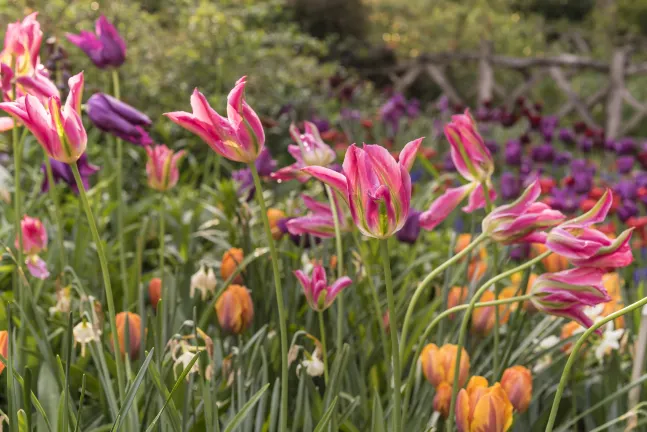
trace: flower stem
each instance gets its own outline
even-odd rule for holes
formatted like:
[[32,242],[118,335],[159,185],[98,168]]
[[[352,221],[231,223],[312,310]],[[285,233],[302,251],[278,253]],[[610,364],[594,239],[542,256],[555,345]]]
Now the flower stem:
[[248,165],[251,170],[256,191],[256,196],[260,209],[266,237],[270,250],[278,310],[278,315],[280,332],[281,350],[281,406],[279,420],[279,431],[283,432],[287,432],[288,384],[288,365],[287,353],[288,349],[286,316],[282,290],[278,256],[272,235],[263,194],[262,185],[255,165],[253,162]]
[[46,172],[48,180],[49,188],[48,192],[51,200],[53,203],[55,211],[55,217],[57,225],[57,240],[61,267],[59,271],[62,277],[64,277],[66,264],[66,255],[64,247],[63,216],[62,216],[58,194],[54,180],[50,159],[46,153],[45,156],[45,160]]
[[[343,277],[344,271],[344,264],[342,243],[341,232],[335,197],[332,190],[329,185],[325,185],[325,189],[328,196],[333,218],[336,244],[337,264],[337,277],[339,278]],[[343,310],[343,292],[337,296],[337,327],[336,342],[337,350],[340,351],[343,343],[343,321],[344,315]]]
[[318,314],[319,319],[320,335],[322,347],[322,354],[324,366],[324,373],[325,383],[327,384],[329,380],[328,377],[328,361],[326,339],[325,328],[325,324],[324,320],[323,311],[319,311]]
[[[21,226],[22,213],[21,204],[21,191],[20,178],[22,147],[18,135],[17,122],[15,122],[12,131],[12,143],[14,163],[14,226],[16,238],[18,239],[17,256],[18,263],[16,267],[16,282],[15,286],[17,291],[14,294],[22,310],[26,310],[26,300],[24,292],[22,288],[22,279],[20,267],[24,265],[23,252],[23,238]],[[26,334],[26,329],[24,325],[20,325],[18,333],[18,346],[24,346]],[[16,361],[17,359],[17,369],[21,371],[22,362],[21,355],[21,350],[17,350]],[[16,90],[14,85],[14,95]]]
[[167,310],[171,307],[169,300],[170,300],[170,295],[168,295],[168,290],[164,281],[165,271],[164,272],[165,262],[165,215],[164,194],[160,192],[159,197],[159,209],[158,207],[159,227],[158,241],[159,247],[158,252],[159,260],[159,276],[161,283],[161,297],[164,301],[158,311],[162,317],[162,328],[160,329],[163,343],[166,343],[167,339],[167,320],[165,314]]
[[[116,140],[117,153],[116,172],[116,178],[115,178],[117,193],[117,238],[119,253],[120,275],[121,279],[122,289],[126,295],[127,303],[131,299],[127,276],[127,270],[125,257],[124,234],[124,220],[123,179],[123,143],[121,139],[117,137]],[[113,91],[116,99],[120,99],[120,88],[119,75],[117,69],[112,70]]]
[[[405,316],[403,324],[401,337],[402,341],[402,346],[405,347],[407,340],[406,341],[407,332],[413,311],[418,300],[424,290],[433,280],[437,276],[443,271],[468,254],[479,244],[487,238],[487,234],[481,234],[466,247],[461,251],[430,272],[418,286],[415,291],[409,303]],[[403,358],[404,353],[400,353],[400,357]]]
[[545,431],[552,432],[563,392],[569,379],[571,369],[574,364],[580,349],[591,334],[608,323],[622,316],[646,305],[647,305],[647,297],[646,297],[622,309],[607,316],[594,324],[581,335],[574,346],[570,354],[560,379],[550,413],[549,419]]
[[[452,389],[452,395],[449,412],[453,414],[456,401],[459,385],[458,381],[460,373],[460,361],[465,340],[467,329],[472,312],[478,300],[486,290],[499,281],[531,266],[553,253],[549,250],[517,267],[495,276],[484,283],[475,293],[471,299],[464,316],[461,324],[454,368],[454,379]],[[454,416],[450,415],[447,422],[447,431],[452,431],[453,426]]]
[[123,368],[119,337],[117,337],[116,317],[113,294],[110,279],[108,265],[103,244],[96,225],[92,210],[90,206],[77,164],[75,163],[71,164],[73,173],[79,192],[80,199],[85,212],[92,235],[95,242],[100,263],[108,309],[108,313],[109,321],[114,347],[117,376],[117,381],[120,399],[123,400],[124,396]]
[[[442,321],[446,317],[458,312],[469,308],[469,304],[462,304],[446,310],[435,317],[425,330],[421,337],[413,358],[416,362],[424,347],[424,342],[429,336],[438,323]],[[480,302],[475,304],[474,308],[498,306],[527,300],[531,298],[531,295],[524,295],[516,297],[508,298],[487,302]],[[405,384],[405,396],[403,402],[403,418],[406,418],[411,390],[413,385],[413,379],[415,375],[416,368],[414,367],[409,375]]]
[[398,336],[397,313],[395,307],[395,303],[393,289],[388,242],[388,238],[380,241],[381,245],[381,257],[384,270],[384,275],[389,313],[391,344],[392,370],[393,383],[394,387],[393,392],[393,432],[399,432],[401,429],[401,382],[399,346]]

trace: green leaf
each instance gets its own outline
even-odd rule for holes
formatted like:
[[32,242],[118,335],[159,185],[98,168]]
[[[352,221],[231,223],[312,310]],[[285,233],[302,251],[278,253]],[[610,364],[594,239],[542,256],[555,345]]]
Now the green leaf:
[[378,393],[375,393],[373,398],[372,411],[371,428],[370,430],[374,432],[385,432],[384,426],[385,424],[380,398]]
[[270,383],[266,383],[256,394],[255,393],[236,415],[232,420],[226,427],[224,432],[231,432],[247,417],[248,413],[254,406],[263,394],[269,387]]
[[126,395],[124,403],[119,411],[118,416],[111,430],[118,431],[122,425],[121,420],[125,418],[136,396],[138,390],[148,369],[148,367],[153,358],[154,347],[151,350],[146,357]]
[[334,412],[338,398],[337,395],[333,400],[328,408],[322,417],[313,432],[323,432],[330,422],[332,418]]

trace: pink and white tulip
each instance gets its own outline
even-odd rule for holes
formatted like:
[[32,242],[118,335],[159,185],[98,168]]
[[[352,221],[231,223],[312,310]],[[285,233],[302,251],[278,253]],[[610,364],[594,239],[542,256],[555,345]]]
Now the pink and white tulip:
[[[24,215],[21,221],[22,245],[21,249],[24,254],[29,255],[39,254],[41,251],[46,250],[48,241],[48,235],[45,227],[40,219]],[[17,234],[15,241],[15,247],[20,249],[20,239]]]
[[518,243],[544,243],[547,235],[541,230],[558,225],[566,218],[561,212],[552,209],[546,204],[536,201],[542,191],[539,181],[534,181],[515,202],[495,208],[492,212],[485,217],[482,223],[483,232],[488,234],[490,238],[497,242],[507,245]]
[[[289,220],[286,225],[290,234],[295,235],[311,234],[316,237],[325,238],[331,238],[335,236],[335,226],[333,213],[331,207],[327,204],[320,202],[309,196],[303,194],[302,198],[305,205],[311,212],[306,216],[296,217]],[[341,205],[335,196],[336,209],[338,217],[340,229],[345,232],[351,229]]]
[[165,145],[157,145],[150,147],[146,147],[146,152],[148,156],[148,160],[146,166],[146,171],[148,179],[148,183],[151,188],[162,192],[173,188],[177,183],[179,179],[179,174],[178,163],[185,156],[185,151],[180,151],[175,153]]
[[564,317],[574,320],[586,327],[590,327],[593,323],[592,319],[585,313],[585,307],[593,306],[610,301],[610,297],[603,285],[602,277],[605,271],[595,268],[576,268],[560,272],[543,274],[536,279],[530,289],[531,301],[537,310],[552,315]]
[[324,182],[340,193],[349,205],[353,221],[363,234],[375,238],[387,238],[402,228],[406,221],[409,212],[411,196],[411,180],[409,171],[414,162],[416,153],[423,139],[422,137],[408,143],[400,153],[398,163],[386,149],[378,145],[364,145],[362,149],[353,144],[348,149],[343,164],[343,173],[339,173],[331,169],[318,166],[304,167],[303,171]]
[[309,278],[301,269],[293,272],[301,284],[303,288],[306,299],[311,308],[316,311],[322,311],[328,308],[333,302],[336,296],[344,289],[352,284],[352,280],[346,276],[338,279],[330,286],[328,286],[325,269],[320,265],[315,265]]
[[42,280],[46,279],[51,275],[47,268],[47,264],[40,256],[36,255],[30,255],[26,257],[25,263],[30,274],[34,277]]
[[246,102],[244,96],[246,77],[242,77],[237,81],[235,86],[228,95],[227,104],[227,117],[223,117],[211,108],[205,96],[196,89],[191,97],[191,106],[194,113],[182,112],[171,112],[163,114],[175,123],[199,136],[216,152],[226,158],[236,162],[250,163],[255,161],[263,148],[265,140],[264,130],[258,115]]
[[552,229],[547,236],[546,244],[547,248],[567,258],[576,266],[583,267],[612,268],[625,267],[633,261],[633,257],[630,245],[630,241],[633,228],[625,230],[616,239],[610,239],[604,234],[590,226],[603,222],[613,202],[612,192],[608,189],[593,208],[588,212],[574,219],[568,221]]
[[83,74],[82,72],[69,79],[70,92],[66,101],[65,106],[61,107],[61,100],[56,96],[50,97],[45,105],[36,97],[29,94],[19,98],[15,101],[0,103],[0,109],[10,114],[27,127],[41,145],[49,157],[60,162],[71,164],[78,160],[85,150],[87,143],[87,135],[82,122],[80,114],[81,98],[83,90]]

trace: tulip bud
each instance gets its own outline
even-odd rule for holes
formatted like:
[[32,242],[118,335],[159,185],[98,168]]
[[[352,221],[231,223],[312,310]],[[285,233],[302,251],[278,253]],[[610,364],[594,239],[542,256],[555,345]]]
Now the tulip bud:
[[86,111],[93,124],[102,131],[112,134],[128,142],[143,146],[154,144],[148,133],[143,128],[150,126],[152,122],[149,117],[123,102],[111,96],[101,93],[96,93],[89,98],[86,104]]
[[[297,161],[301,160],[304,166],[327,166],[333,163],[336,158],[336,154],[332,148],[323,141],[315,124],[306,121],[304,123],[305,133],[301,134],[298,128],[293,124],[289,127],[290,134],[292,138],[297,144],[296,148],[289,149],[289,151]],[[299,154],[295,154],[297,149]]]
[[456,427],[459,432],[471,432],[475,431],[486,432],[505,432],[511,427],[513,419],[513,407],[508,398],[504,390],[499,383],[495,383],[493,386],[486,388],[479,387],[470,394],[466,389],[461,389],[458,395],[456,402],[455,412],[456,418]]
[[[448,295],[447,305],[448,309],[455,307],[462,304],[466,301],[468,293],[467,287],[461,287],[455,286],[450,289]],[[453,314],[449,316],[453,319]]]
[[470,115],[467,109],[463,115],[456,115],[452,116],[452,121],[444,127],[445,135],[451,146],[451,155],[457,170],[464,177],[469,180],[479,182],[483,181],[490,177],[494,170],[494,163],[490,152],[485,144],[483,139],[477,131],[475,123]]
[[[487,306],[485,307],[479,307],[474,309],[472,313],[472,319],[471,328],[473,332],[482,335],[486,335],[493,329],[495,322],[495,317],[494,306]],[[489,302],[494,300],[496,295],[491,291],[485,291],[479,300],[479,302]]]
[[148,178],[148,183],[151,188],[161,192],[166,191],[172,188],[177,184],[179,177],[178,163],[185,156],[185,151],[174,152],[164,145],[159,145],[152,147],[146,147],[146,151],[148,156],[148,161],[146,165],[146,171]]
[[[425,346],[420,356],[421,367],[425,377],[433,386],[437,387],[443,382],[452,384],[454,379],[454,369],[458,347],[452,344],[446,344],[439,348],[433,343]],[[467,380],[469,374],[470,360],[469,356],[465,349],[462,347],[459,374],[459,386],[462,387]]]
[[308,303],[312,309],[320,312],[328,308],[332,303],[338,294],[352,283],[351,279],[345,276],[336,280],[332,285],[328,286],[327,282],[326,271],[321,265],[315,265],[311,273],[310,279],[303,271],[299,270],[293,272],[301,284]]
[[[115,317],[117,332],[121,355],[124,356],[128,349],[130,358],[133,360],[139,355],[140,347],[142,342],[141,325],[141,317],[137,314],[129,312],[120,312]],[[126,340],[126,332],[128,332],[128,340]]]
[[521,413],[525,412],[529,407],[532,397],[532,375],[529,369],[523,366],[515,365],[505,370],[501,379],[501,385],[506,392],[510,401],[516,410]]
[[215,305],[215,308],[220,326],[226,331],[235,334],[239,334],[245,331],[250,325],[254,315],[254,312],[252,300],[246,287],[238,285],[229,285],[223,293],[218,299]]
[[[237,269],[243,262],[244,258],[243,250],[239,248],[231,248],[223,254],[220,271],[222,279],[226,281]],[[232,283],[239,284],[244,282],[240,273],[235,276]]]
[[449,416],[450,402],[451,404],[452,389],[451,385],[443,381],[436,389],[433,401],[433,407],[434,411],[439,412],[443,418],[447,418]]
[[267,209],[267,214],[270,226],[273,239],[276,240],[280,239],[282,237],[283,233],[281,229],[278,225],[279,221],[286,218],[286,214],[282,211],[274,208]]
[[148,288],[148,292],[149,302],[155,310],[159,301],[162,297],[162,279],[155,277],[150,280]]
[[78,35],[68,33],[66,36],[69,41],[81,49],[97,67],[102,69],[112,67],[119,67],[124,63],[126,54],[126,44],[114,26],[103,15],[96,21],[95,28],[95,34],[88,31],[83,31]]
[[201,300],[206,300],[208,294],[214,294],[217,282],[215,274],[212,268],[208,267],[206,272],[204,266],[200,266],[200,269],[191,277],[190,292],[190,297],[192,298],[196,295],[196,290],[200,291]]
[[[8,350],[9,336],[8,331],[4,330],[0,331],[0,354],[5,358],[7,358],[8,354]],[[4,363],[0,362],[0,375],[1,375],[5,368],[5,367]]]
[[[47,248],[48,238],[47,232],[43,223],[38,218],[34,218],[24,215],[21,221],[22,243],[22,252],[27,255],[36,255]],[[19,237],[16,236],[15,244],[16,248],[20,248]]]

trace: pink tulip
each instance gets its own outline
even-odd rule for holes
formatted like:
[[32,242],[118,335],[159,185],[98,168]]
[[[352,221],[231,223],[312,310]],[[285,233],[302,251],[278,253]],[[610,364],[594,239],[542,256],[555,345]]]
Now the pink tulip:
[[[306,207],[311,211],[309,215],[290,219],[287,223],[287,228],[291,235],[297,235],[310,234],[317,237],[326,238],[331,238],[335,236],[335,227],[332,209],[329,205],[317,201],[311,197],[303,195],[302,198]],[[350,228],[348,224],[342,208],[335,197],[340,229],[347,232]]]
[[12,102],[0,103],[0,108],[15,117],[27,127],[44,149],[49,157],[58,161],[71,164],[77,160],[85,150],[87,143],[87,136],[79,113],[83,88],[83,72],[70,78],[68,82],[70,90],[65,106],[61,108],[61,100],[55,96],[47,99],[47,107],[36,97],[29,94]]
[[608,189],[593,208],[588,212],[574,219],[568,221],[552,229],[547,236],[546,245],[552,251],[567,258],[575,265],[580,267],[613,268],[628,266],[633,260],[633,255],[629,244],[633,228],[625,230],[615,239],[610,239],[600,231],[590,227],[594,224],[603,222],[613,202],[612,192]]
[[148,161],[146,165],[146,171],[148,178],[148,183],[151,188],[160,191],[165,191],[171,189],[177,184],[179,177],[178,163],[185,156],[185,151],[180,151],[175,153],[165,145],[157,145],[152,147],[146,147],[146,151],[148,156]]
[[36,12],[24,18],[22,22],[18,21],[8,25],[4,40],[4,47],[0,55],[0,62],[12,67],[18,72],[18,75],[28,75],[35,71],[39,61],[39,55],[43,34],[40,28],[40,24],[36,19],[38,13]]
[[172,112],[164,114],[174,122],[199,136],[216,152],[226,158],[237,162],[250,163],[255,161],[263,148],[265,140],[264,131],[260,119],[254,111],[246,102],[244,96],[246,77],[242,77],[237,81],[235,86],[229,94],[227,101],[227,118],[223,117],[213,110],[204,96],[196,88],[191,98],[192,113],[184,112]]
[[483,232],[488,233],[490,238],[500,243],[507,245],[518,243],[545,243],[546,234],[540,230],[552,227],[563,221],[565,217],[561,212],[551,209],[548,205],[536,201],[542,191],[539,181],[534,181],[515,202],[498,207],[485,217],[482,223]]
[[[420,227],[428,230],[432,230],[451,214],[467,197],[469,203],[461,209],[465,212],[470,213],[480,208],[485,207],[486,203],[483,187],[480,183],[473,182],[459,187],[447,189],[444,194],[434,200],[428,209],[420,215]],[[490,201],[496,200],[496,193],[492,188],[489,189]]]
[[26,257],[25,263],[31,275],[36,278],[44,280],[44,279],[48,278],[50,274],[47,268],[47,263],[41,258],[37,255],[30,255]]
[[365,235],[377,238],[387,238],[402,228],[408,217],[411,195],[411,182],[409,171],[414,162],[416,153],[423,139],[422,137],[408,143],[400,153],[398,163],[386,149],[378,145],[364,145],[362,149],[353,144],[348,149],[343,164],[343,174],[328,168],[316,166],[304,167],[303,171],[331,186],[341,194],[349,205],[352,217],[359,230]]
[[327,279],[325,269],[320,265],[314,266],[310,279],[303,271],[299,270],[293,272],[301,284],[308,303],[313,310],[318,311],[322,311],[328,308],[333,302],[336,296],[345,288],[352,284],[352,280],[346,276],[338,279],[330,286],[327,285]]
[[594,268],[575,268],[557,273],[546,273],[536,278],[530,290],[532,304],[540,311],[552,315],[564,317],[574,320],[586,327],[590,327],[594,323],[584,311],[585,306],[592,306],[612,300],[603,286],[602,277],[605,271]]
[[[31,217],[24,215],[21,221],[22,243],[22,252],[27,255],[31,255],[38,254],[47,248],[48,238],[47,232],[44,225],[40,219]],[[16,248],[20,247],[19,237],[16,235],[15,244]]]
[[474,121],[470,115],[467,109],[464,114],[452,116],[452,121],[444,127],[445,135],[451,146],[451,157],[459,173],[465,178],[471,181],[480,182],[487,180],[492,174],[494,170],[494,163],[490,152],[486,146],[483,139],[476,130],[476,126]]

